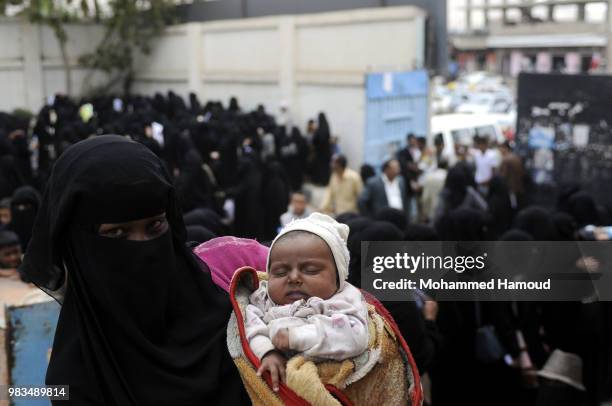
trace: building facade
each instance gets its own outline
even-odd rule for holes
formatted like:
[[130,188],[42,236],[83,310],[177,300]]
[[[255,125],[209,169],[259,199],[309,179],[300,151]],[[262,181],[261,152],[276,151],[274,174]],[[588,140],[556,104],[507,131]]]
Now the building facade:
[[[501,74],[507,77],[515,77],[522,71],[544,73],[556,72],[563,73],[591,73],[604,71],[609,31],[608,1],[586,0],[571,1],[563,0],[524,0],[511,3],[507,0],[501,0],[493,4],[488,0],[483,0],[477,4],[472,0],[466,0],[464,8],[465,16],[465,30],[451,34],[451,57],[462,71],[484,70]],[[597,19],[587,18],[587,8],[592,4],[601,6],[597,9],[605,11]],[[476,29],[473,24],[473,18],[477,13],[484,23]],[[556,13],[557,8],[563,8],[563,14]]]

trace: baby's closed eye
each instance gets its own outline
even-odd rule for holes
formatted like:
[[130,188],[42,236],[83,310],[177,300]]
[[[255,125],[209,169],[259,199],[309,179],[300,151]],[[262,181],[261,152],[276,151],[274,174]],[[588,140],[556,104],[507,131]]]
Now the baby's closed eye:
[[310,266],[303,269],[303,271],[304,273],[309,274],[315,274],[320,273],[322,269],[319,267]]

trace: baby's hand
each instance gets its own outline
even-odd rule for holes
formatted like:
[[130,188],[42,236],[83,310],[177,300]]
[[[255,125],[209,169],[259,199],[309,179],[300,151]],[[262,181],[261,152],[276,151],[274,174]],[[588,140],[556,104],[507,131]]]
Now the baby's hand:
[[269,371],[271,376],[273,389],[276,393],[279,389],[279,381],[286,383],[285,366],[286,362],[286,358],[282,354],[277,351],[270,351],[262,358],[260,367],[257,372],[257,376],[261,376],[265,371]]
[[281,351],[285,352],[289,350],[289,338],[288,329],[285,328],[278,331],[272,340],[272,344],[276,347],[275,348]]

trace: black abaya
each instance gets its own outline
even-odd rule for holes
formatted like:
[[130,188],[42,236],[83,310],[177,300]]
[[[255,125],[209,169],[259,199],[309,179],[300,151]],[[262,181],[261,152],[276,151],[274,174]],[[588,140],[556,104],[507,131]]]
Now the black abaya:
[[11,221],[9,228],[16,233],[19,237],[22,249],[25,252],[31,237],[35,218],[40,205],[40,194],[32,186],[22,186],[14,192],[11,202]]
[[[46,378],[46,384],[70,385],[70,401],[79,405],[228,405],[249,403],[238,374],[226,349],[226,323],[232,310],[227,295],[213,283],[209,272],[185,246],[185,230],[172,185],[161,161],[144,146],[117,136],[102,136],[81,142],[68,149],[57,162],[49,179],[31,240],[21,271],[31,280],[54,295],[63,284],[67,285],[63,301]],[[153,216],[165,212],[170,228],[164,234],[149,241],[131,241],[97,235],[97,227],[102,223],[119,223]]]

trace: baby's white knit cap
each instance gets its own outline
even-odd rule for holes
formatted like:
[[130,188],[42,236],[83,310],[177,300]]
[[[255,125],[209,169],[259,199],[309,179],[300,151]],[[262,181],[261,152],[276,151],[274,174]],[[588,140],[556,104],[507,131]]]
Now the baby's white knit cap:
[[319,213],[314,213],[304,219],[300,219],[294,220],[282,229],[271,244],[267,259],[266,270],[269,271],[270,261],[270,254],[275,243],[284,235],[293,231],[304,231],[309,232],[318,236],[324,240],[331,250],[336,266],[340,282],[345,281],[348,277],[349,253],[347,246],[347,241],[350,228],[346,225],[338,222],[331,217],[327,215]]

